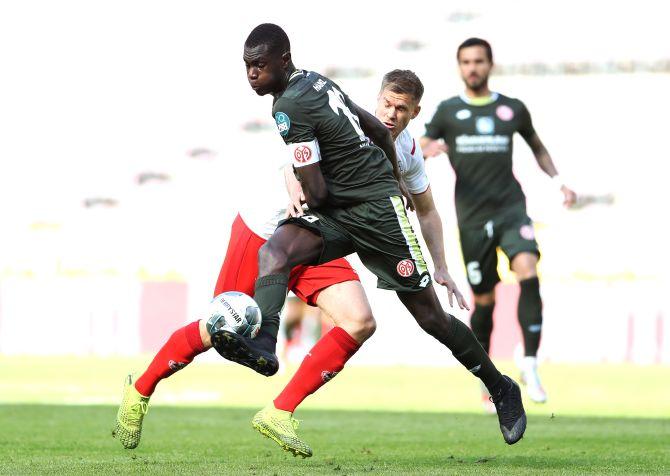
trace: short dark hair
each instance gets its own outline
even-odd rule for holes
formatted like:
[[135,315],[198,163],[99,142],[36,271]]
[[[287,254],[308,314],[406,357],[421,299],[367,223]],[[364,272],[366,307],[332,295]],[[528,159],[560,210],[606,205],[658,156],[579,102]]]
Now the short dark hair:
[[282,54],[286,52],[290,51],[290,42],[288,37],[284,30],[277,25],[269,23],[265,23],[259,25],[252,30],[245,42],[245,48],[253,48],[262,45],[267,45],[271,53],[278,53]]
[[409,70],[404,70],[396,69],[385,74],[382,81],[382,90],[388,87],[391,91],[402,94],[408,94],[412,96],[418,104],[424,94],[424,86],[416,74]]
[[488,59],[492,64],[493,58],[492,50],[491,46],[489,42],[485,40],[480,38],[473,37],[469,38],[459,45],[457,52],[457,60],[459,59],[460,51],[464,48],[475,46],[481,46],[485,48],[487,55]]

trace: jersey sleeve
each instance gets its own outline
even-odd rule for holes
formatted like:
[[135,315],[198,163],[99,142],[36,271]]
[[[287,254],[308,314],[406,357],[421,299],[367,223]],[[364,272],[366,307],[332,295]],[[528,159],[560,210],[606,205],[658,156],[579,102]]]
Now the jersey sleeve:
[[280,98],[275,104],[273,108],[275,121],[280,135],[289,148],[291,163],[296,167],[302,167],[316,163],[321,160],[320,152],[318,143],[315,133],[315,126],[314,122],[303,108],[297,101]]
[[535,133],[530,113],[523,102],[520,101],[519,122],[518,131],[525,140],[529,140]]
[[426,131],[425,136],[431,139],[436,140],[444,138],[446,136],[446,132],[445,113],[444,109],[443,104],[440,104],[436,110],[432,118],[429,122],[425,124]]
[[408,147],[404,147],[402,152],[406,158],[407,169],[403,176],[406,185],[408,190],[411,194],[419,194],[423,193],[427,190],[430,183],[425,170],[423,155],[420,145],[415,139],[411,138],[408,142]]

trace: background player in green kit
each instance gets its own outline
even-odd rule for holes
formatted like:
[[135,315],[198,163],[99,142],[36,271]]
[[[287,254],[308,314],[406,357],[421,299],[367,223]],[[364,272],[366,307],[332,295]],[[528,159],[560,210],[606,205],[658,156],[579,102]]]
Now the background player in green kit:
[[501,248],[509,259],[511,268],[517,276],[521,289],[518,306],[518,317],[524,340],[525,356],[521,366],[522,380],[526,383],[529,397],[536,402],[545,402],[547,397],[537,373],[537,357],[542,325],[542,305],[537,274],[537,264],[540,254],[534,236],[533,225],[526,212],[525,196],[512,171],[513,134],[517,131],[529,145],[541,169],[551,177],[564,195],[564,205],[569,206],[575,203],[576,194],[562,182],[550,156],[533,127],[529,112],[521,101],[490,91],[488,85],[488,78],[493,66],[492,49],[487,41],[471,37],[461,44],[457,51],[457,58],[465,89],[465,93],[442,102],[426,127],[426,133],[421,142],[426,158],[446,151],[456,174],[455,199],[461,243],[468,279],[474,293],[475,308],[471,318],[471,328],[484,348],[488,351],[493,326],[492,317],[495,301],[494,288],[500,279],[497,272],[497,247]]
[[284,220],[259,252],[259,274],[254,295],[263,315],[263,325],[257,337],[252,339],[223,330],[212,333],[212,342],[221,355],[267,376],[277,371],[275,350],[279,316],[286,294],[288,273],[292,267],[301,264],[319,264],[356,252],[366,266],[378,276],[378,287],[394,291],[424,330],[450,349],[457,360],[485,383],[496,406],[501,431],[508,445],[517,442],[525,433],[526,419],[518,386],[510,377],[501,375],[468,327],[441,308],[417,240],[406,215],[397,180],[399,176],[393,140],[387,128],[372,115],[357,107],[331,80],[316,73],[296,69],[292,62],[288,37],[279,26],[262,23],[251,32],[245,43],[244,56],[249,84],[258,95],[273,94],[273,114],[280,134],[287,145],[310,210],[310,214]]

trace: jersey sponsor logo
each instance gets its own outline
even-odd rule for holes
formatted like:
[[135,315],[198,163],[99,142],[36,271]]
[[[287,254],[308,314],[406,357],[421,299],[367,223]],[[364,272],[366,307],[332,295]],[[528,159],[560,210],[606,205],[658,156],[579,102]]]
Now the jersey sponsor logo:
[[278,130],[281,136],[285,136],[288,135],[290,127],[290,121],[289,116],[282,112],[276,112],[275,115],[275,119]]
[[461,153],[505,153],[509,152],[510,140],[510,136],[496,135],[461,135],[456,138],[456,152]]
[[459,120],[465,120],[471,117],[472,115],[471,111],[468,109],[462,109],[458,111],[457,111],[455,115],[455,117]]
[[496,112],[497,117],[503,121],[508,121],[512,120],[514,116],[514,112],[509,106],[505,105],[501,105],[497,107]]
[[521,237],[529,241],[534,239],[535,237],[534,229],[532,225],[528,224],[521,226],[519,232]]
[[495,131],[495,124],[494,119],[490,116],[483,116],[481,117],[477,117],[475,125],[478,133],[486,135],[493,134]]
[[312,150],[307,146],[303,145],[295,148],[294,153],[294,159],[299,163],[305,163],[309,161],[312,156]]
[[412,260],[408,259],[405,259],[398,262],[396,269],[398,274],[403,277],[408,277],[413,274],[415,270],[415,266]]
[[321,90],[327,83],[324,79],[319,78],[315,84],[314,83],[313,87],[317,92]]

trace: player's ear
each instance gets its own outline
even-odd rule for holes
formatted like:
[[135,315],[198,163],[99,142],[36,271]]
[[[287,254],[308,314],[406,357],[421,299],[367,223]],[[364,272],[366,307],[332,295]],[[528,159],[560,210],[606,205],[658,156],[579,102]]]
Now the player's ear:
[[283,53],[281,57],[282,62],[285,67],[291,63],[291,53],[292,52],[288,51],[284,53]]
[[411,119],[413,119],[417,117],[421,110],[421,106],[418,104],[417,104],[414,109],[414,111],[412,115]]

